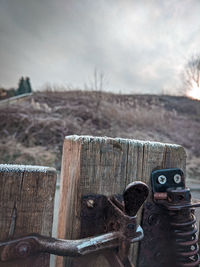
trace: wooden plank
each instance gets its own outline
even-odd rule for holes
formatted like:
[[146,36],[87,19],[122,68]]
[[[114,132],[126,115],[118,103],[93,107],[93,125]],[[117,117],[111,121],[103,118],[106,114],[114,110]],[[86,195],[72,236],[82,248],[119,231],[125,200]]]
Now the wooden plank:
[[[54,196],[56,185],[56,170],[48,167],[15,165],[0,165],[0,180],[1,184],[0,191],[0,240],[3,241],[9,238],[17,237],[31,233],[37,233],[49,236],[51,235],[53,219]],[[9,262],[0,262],[0,267],[32,267],[38,266],[45,267],[49,266],[49,254],[41,254],[39,255],[33,256],[28,259]]]
[[[59,212],[58,233],[58,238],[73,239],[79,238],[80,232],[80,210],[81,196],[88,194],[100,194],[109,195],[122,193],[127,184],[136,180],[140,180],[150,184],[150,177],[152,170],[159,169],[177,167],[182,168],[185,172],[185,165],[186,157],[184,149],[181,146],[175,145],[151,142],[144,142],[130,139],[90,137],[86,136],[70,136],[65,138],[63,149],[60,204]],[[57,267],[66,266],[71,266],[70,260],[61,257],[57,257]],[[131,261],[135,263],[137,258],[138,250],[137,244],[131,249],[130,256]],[[109,265],[100,257],[90,265],[97,267]],[[137,219],[141,220],[141,211]]]

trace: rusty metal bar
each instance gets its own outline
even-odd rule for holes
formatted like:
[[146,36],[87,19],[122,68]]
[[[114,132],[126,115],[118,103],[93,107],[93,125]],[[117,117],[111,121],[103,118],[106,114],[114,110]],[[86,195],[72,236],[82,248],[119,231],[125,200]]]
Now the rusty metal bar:
[[88,238],[77,240],[64,240],[48,237],[43,236],[35,234],[28,236],[22,237],[18,239],[0,243],[1,259],[2,261],[6,261],[18,258],[23,258],[40,252],[44,252],[57,255],[64,256],[68,256],[72,257],[81,256],[98,251],[104,249],[113,248],[119,246],[119,241],[121,237],[121,232],[112,232],[95,237]]

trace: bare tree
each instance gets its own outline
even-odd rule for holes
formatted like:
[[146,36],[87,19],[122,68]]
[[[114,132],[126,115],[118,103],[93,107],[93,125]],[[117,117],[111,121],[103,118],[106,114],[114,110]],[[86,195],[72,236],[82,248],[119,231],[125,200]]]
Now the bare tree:
[[103,72],[99,71],[95,68],[93,74],[93,78],[89,83],[89,87],[85,82],[84,86],[85,90],[87,90],[92,91],[95,97],[95,109],[98,114],[99,110],[103,96],[103,94],[105,87],[106,81],[105,76]]
[[187,88],[185,89],[189,90],[195,87],[195,88],[199,88],[200,91],[200,55],[193,55],[189,60],[186,65],[185,68],[183,75],[183,79],[185,84]]

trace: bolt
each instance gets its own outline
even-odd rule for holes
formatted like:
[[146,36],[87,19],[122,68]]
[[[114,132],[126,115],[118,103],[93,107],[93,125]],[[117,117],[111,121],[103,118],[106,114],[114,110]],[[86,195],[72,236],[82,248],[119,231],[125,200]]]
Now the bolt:
[[182,179],[181,180],[181,175],[179,174],[175,174],[174,177],[174,182],[178,184],[180,183]]
[[191,247],[192,252],[193,251],[197,248],[193,245]]
[[159,185],[160,184],[164,184],[168,181],[167,180],[166,176],[162,175],[161,174],[158,178]]
[[31,247],[29,243],[27,242],[23,242],[19,243],[16,247],[16,251],[18,256],[19,255],[21,257],[27,257],[29,255]]
[[88,199],[87,202],[87,207],[90,208],[94,208],[94,205],[95,203],[93,199]]

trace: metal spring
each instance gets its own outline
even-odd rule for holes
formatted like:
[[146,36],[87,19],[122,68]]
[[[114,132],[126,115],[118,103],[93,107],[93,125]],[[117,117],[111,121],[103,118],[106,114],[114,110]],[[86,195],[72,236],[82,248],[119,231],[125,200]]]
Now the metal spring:
[[199,251],[198,242],[196,220],[196,218],[194,214],[194,209],[192,208],[187,208],[177,211],[169,211],[170,217],[170,222],[174,243],[175,241],[175,245],[176,251],[175,250],[176,263],[176,267],[194,267],[199,266],[200,258],[198,252]]

